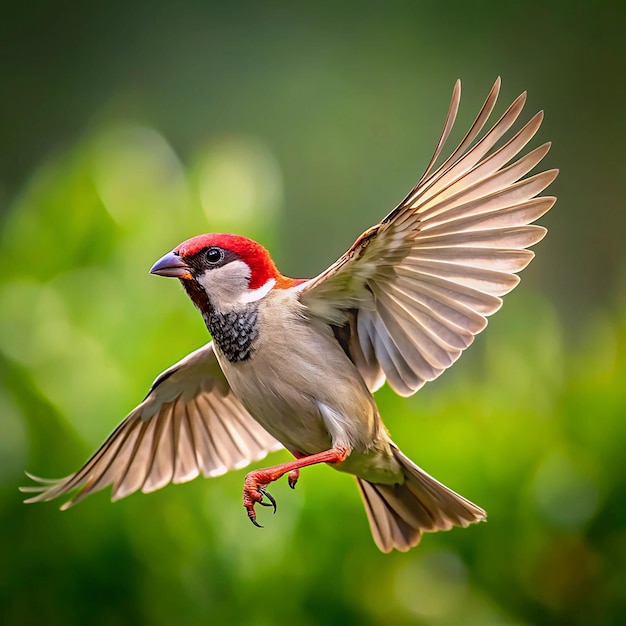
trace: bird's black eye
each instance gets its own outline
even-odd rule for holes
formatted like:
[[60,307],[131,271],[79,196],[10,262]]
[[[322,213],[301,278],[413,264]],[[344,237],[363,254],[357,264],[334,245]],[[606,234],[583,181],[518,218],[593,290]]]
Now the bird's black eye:
[[206,258],[209,264],[214,265],[218,264],[219,262],[223,260],[224,256],[224,252],[221,248],[215,247],[209,247],[206,253]]

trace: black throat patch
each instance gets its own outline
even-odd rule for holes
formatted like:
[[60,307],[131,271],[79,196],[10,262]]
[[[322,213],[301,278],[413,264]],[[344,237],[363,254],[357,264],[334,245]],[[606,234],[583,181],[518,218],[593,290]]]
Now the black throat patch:
[[203,316],[208,329],[220,350],[230,363],[246,361],[253,355],[255,342],[258,336],[258,305],[250,304],[235,310],[225,313],[217,312],[211,307],[209,313]]

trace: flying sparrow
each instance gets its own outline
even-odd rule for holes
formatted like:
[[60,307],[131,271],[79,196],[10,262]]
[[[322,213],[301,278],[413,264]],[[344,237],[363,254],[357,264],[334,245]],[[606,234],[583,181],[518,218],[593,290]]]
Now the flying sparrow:
[[207,233],[185,241],[154,264],[150,273],[177,278],[205,321],[213,340],[158,376],[144,401],[127,416],[82,468],[66,478],[52,481],[30,476],[41,484],[22,489],[36,494],[26,502],[46,501],[79,490],[62,509],[111,484],[113,501],[140,489],[145,493],[202,475],[210,477],[243,467],[284,446],[296,460],[246,475],[243,502],[250,520],[257,526],[255,504],[277,507],[266,486],[286,474],[293,488],[301,468],[321,462],[356,476],[376,545],[383,551],[406,550],[418,544],[422,534],[485,520],[486,512],[431,477],[401,452],[384,426],[372,394],[386,382],[399,394],[407,397],[448,368],[486,325],[486,318],[501,307],[501,296],[519,284],[517,275],[535,256],[526,249],[542,239],[547,229],[531,224],[554,205],[554,197],[537,197],[556,177],[557,169],[525,177],[550,150],[546,143],[511,162],[535,135],[544,117],[541,111],[498,149],[493,148],[521,114],[526,94],[519,96],[490,130],[479,137],[496,103],[501,79],[497,80],[465,138],[439,168],[434,167],[454,124],[460,100],[460,81],[456,83],[440,141],[424,175],[406,197],[378,224],[363,233],[342,257],[315,278],[300,281],[282,275],[263,246],[239,235]]

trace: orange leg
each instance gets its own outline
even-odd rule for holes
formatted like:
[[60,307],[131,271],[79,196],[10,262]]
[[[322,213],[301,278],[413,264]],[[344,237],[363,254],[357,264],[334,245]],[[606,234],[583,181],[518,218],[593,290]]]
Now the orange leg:
[[[301,468],[320,463],[329,463],[333,464],[343,462],[350,452],[344,448],[332,448],[323,452],[307,456],[302,456],[293,461],[268,468],[252,471],[245,477],[243,495],[243,504],[247,511],[248,516],[254,525],[261,527],[256,520],[255,504],[259,503],[264,506],[272,506],[276,512],[276,501],[266,490],[267,485],[277,480],[285,474],[289,473],[289,485],[294,488]],[[269,504],[262,501],[264,496],[269,500]]]

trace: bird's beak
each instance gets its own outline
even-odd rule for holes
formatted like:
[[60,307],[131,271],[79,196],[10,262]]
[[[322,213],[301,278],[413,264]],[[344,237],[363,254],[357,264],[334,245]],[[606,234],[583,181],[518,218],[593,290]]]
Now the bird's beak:
[[180,257],[176,252],[169,252],[158,260],[150,269],[150,273],[166,277],[173,277],[181,279],[187,279],[191,278],[189,267]]

